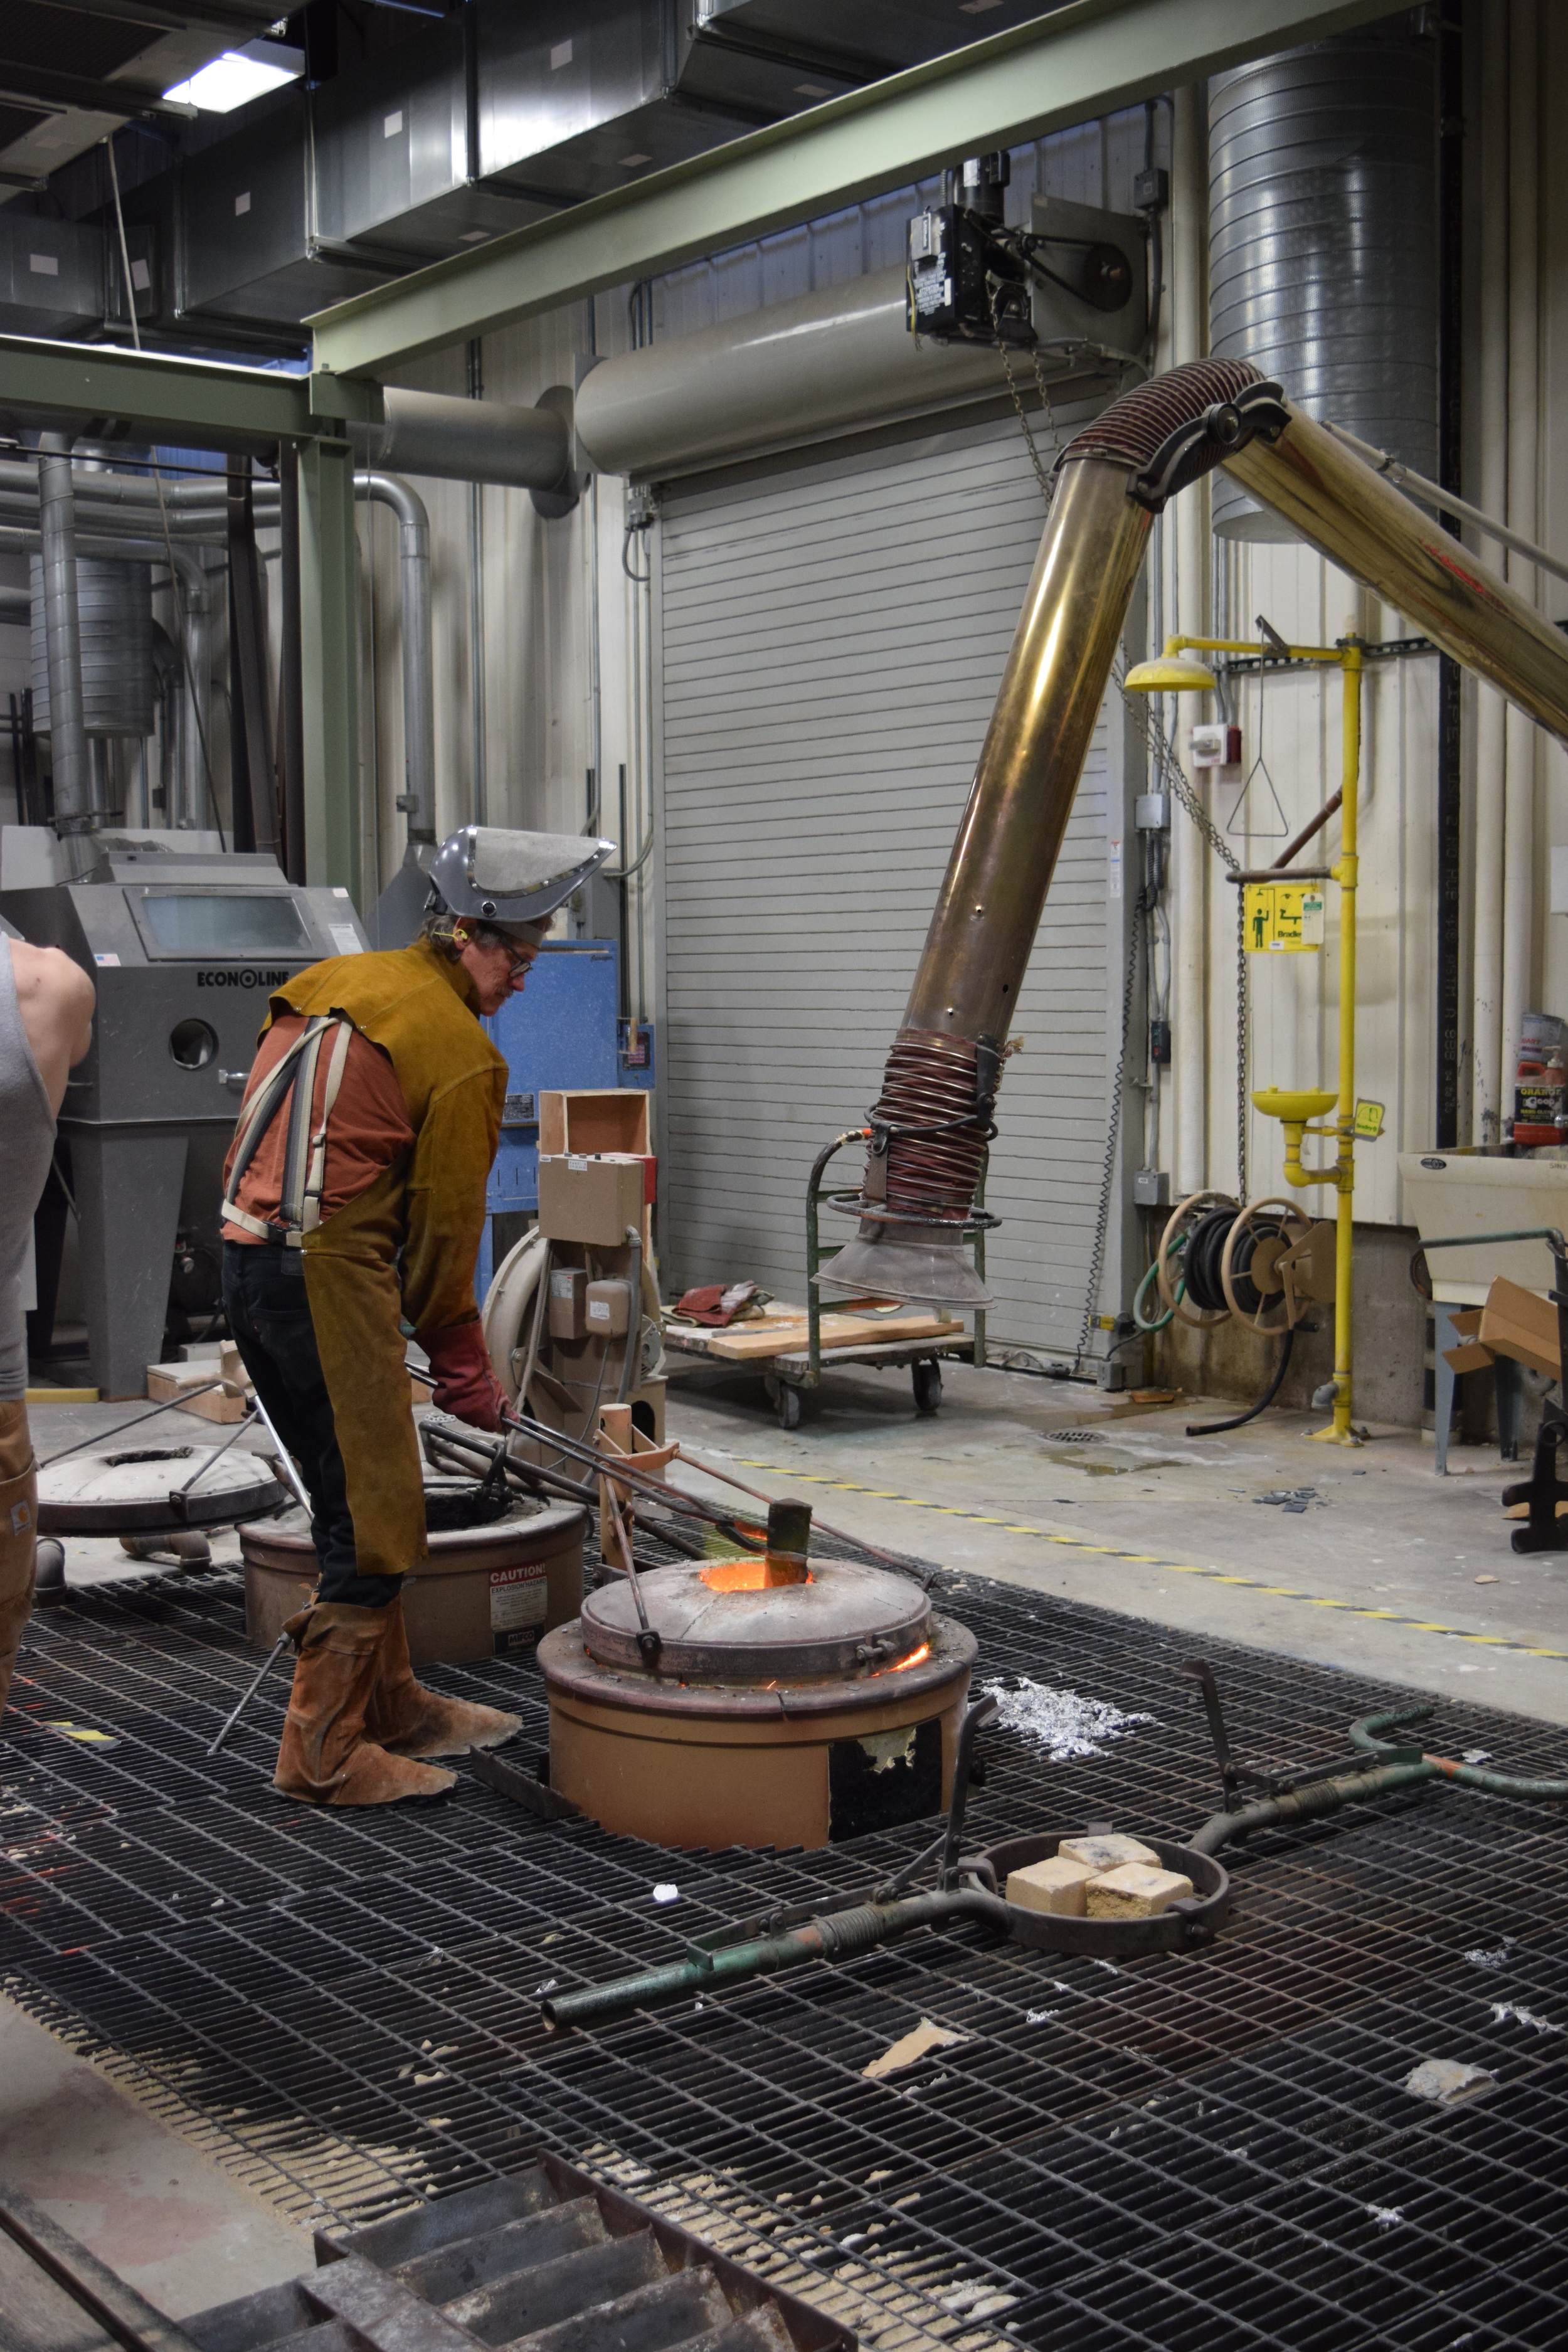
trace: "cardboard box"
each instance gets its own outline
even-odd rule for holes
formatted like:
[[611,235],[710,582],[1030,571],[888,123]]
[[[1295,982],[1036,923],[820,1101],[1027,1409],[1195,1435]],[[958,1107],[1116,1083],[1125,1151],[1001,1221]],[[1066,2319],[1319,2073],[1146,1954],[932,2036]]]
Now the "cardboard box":
[[1457,1340],[1457,1345],[1443,1350],[1444,1358],[1457,1375],[1489,1369],[1496,1362],[1493,1353],[1480,1342],[1479,1335],[1483,1311],[1482,1307],[1472,1307],[1455,1314],[1450,1318]]
[[1556,1380],[1561,1372],[1557,1309],[1550,1301],[1500,1276],[1494,1279],[1482,1311],[1479,1337],[1479,1344],[1495,1355],[1507,1356]]
[[585,1244],[605,1248],[626,1246],[627,1226],[642,1231],[644,1213],[642,1158],[634,1155],[621,1154],[541,1156],[538,1166],[539,1224],[548,1239]]

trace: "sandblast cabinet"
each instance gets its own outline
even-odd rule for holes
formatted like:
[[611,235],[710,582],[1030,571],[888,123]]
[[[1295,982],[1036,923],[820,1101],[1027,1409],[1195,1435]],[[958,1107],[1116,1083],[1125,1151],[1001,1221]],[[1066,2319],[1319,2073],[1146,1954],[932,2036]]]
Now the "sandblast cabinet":
[[[178,834],[100,835],[97,859],[80,880],[50,879],[54,836],[42,828],[6,828],[0,852],[0,913],[33,945],[60,947],[91,975],[99,996],[90,1053],[71,1076],[58,1123],[61,1164],[77,1212],[92,1381],[105,1397],[142,1393],[146,1367],[162,1355],[173,1286],[186,1312],[217,1309],[221,1172],[269,993],[309,965],[368,945],[346,889],[292,886],[270,856],[171,847]],[[50,1286],[47,1264],[40,1263],[40,1295]]]

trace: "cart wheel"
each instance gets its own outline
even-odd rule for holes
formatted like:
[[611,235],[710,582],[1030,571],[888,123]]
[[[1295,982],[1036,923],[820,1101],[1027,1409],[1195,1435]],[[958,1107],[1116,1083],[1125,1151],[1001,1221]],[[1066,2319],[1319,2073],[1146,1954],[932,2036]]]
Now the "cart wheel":
[[941,1408],[942,1386],[940,1364],[936,1360],[923,1360],[911,1366],[912,1386],[916,1411],[919,1415],[935,1415]]
[[776,1420],[784,1430],[794,1430],[799,1426],[802,1415],[802,1401],[799,1390],[784,1382],[778,1382],[773,1401]]

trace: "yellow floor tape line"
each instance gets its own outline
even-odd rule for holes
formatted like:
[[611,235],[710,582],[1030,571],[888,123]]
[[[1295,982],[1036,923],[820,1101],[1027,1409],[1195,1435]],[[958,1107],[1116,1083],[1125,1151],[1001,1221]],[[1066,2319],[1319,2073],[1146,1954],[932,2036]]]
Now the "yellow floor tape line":
[[[962,1518],[1068,1549],[1253,1590],[1267,1596],[1286,1598],[1410,1629],[1423,1631],[1479,1645],[1491,1646],[1552,1660],[1568,1660],[1567,1652],[1405,1616],[1393,1612],[1276,1586],[1213,1567],[1180,1563],[1062,1535],[1027,1524],[1003,1522],[992,1516],[884,1490],[869,1489],[857,1483],[747,1457],[725,1457],[798,1484],[812,1484],[872,1499],[888,1500],[900,1506]],[[697,1467],[695,1451],[687,1456]]]

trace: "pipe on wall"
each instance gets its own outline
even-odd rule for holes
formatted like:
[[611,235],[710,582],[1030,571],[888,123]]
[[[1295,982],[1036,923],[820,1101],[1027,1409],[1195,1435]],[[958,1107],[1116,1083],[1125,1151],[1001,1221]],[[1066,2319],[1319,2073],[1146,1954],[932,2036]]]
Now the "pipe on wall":
[[83,838],[91,834],[94,821],[79,644],[76,572],[77,553],[70,436],[50,433],[40,439],[37,472],[38,520],[51,714],[51,753],[56,831],[65,847],[69,870],[79,874],[91,861]]
[[[175,539],[173,543],[174,570],[184,588],[185,641],[190,675],[184,678],[184,690],[179,704],[179,742],[176,759],[180,806],[168,812],[172,823],[183,814],[197,824],[208,802],[204,746],[210,741],[210,690],[206,684],[210,660],[210,621],[214,607],[214,583],[194,549]],[[76,553],[93,561],[117,561],[168,566],[168,552],[162,542],[125,536],[76,534]],[[41,509],[39,528],[0,521],[0,551],[35,551],[43,546]],[[192,712],[193,680],[200,724]],[[51,671],[51,702],[55,690]]]
[[370,468],[528,489],[559,490],[571,473],[571,429],[565,417],[555,411],[390,387],[384,393],[384,423],[372,425],[351,421],[346,430],[357,461]]
[[[1177,1198],[1204,1188],[1208,1182],[1208,903],[1210,851],[1194,825],[1178,815],[1171,835],[1173,1168]],[[1205,356],[1208,343],[1207,235],[1209,200],[1205,91],[1190,85],[1175,92],[1173,124],[1171,234],[1171,361],[1177,364]],[[1200,499],[1203,485],[1177,503],[1164,528],[1172,571],[1166,632],[1206,636],[1210,617],[1206,520]],[[1168,707],[1173,734],[1180,703]]]
[[985,346],[915,342],[906,328],[906,271],[896,267],[746,314],[718,325],[600,362],[578,387],[575,419],[578,441],[601,471],[640,476],[721,462],[742,453],[800,441],[805,418],[813,439],[935,408],[987,390],[1006,391],[1000,355]]
[[[1507,521],[1514,530],[1539,539],[1539,278],[1540,46],[1538,0],[1513,0],[1509,16],[1508,272]],[[1535,730],[1515,703],[1505,714],[1500,1116],[1506,1125],[1513,1111],[1512,1074],[1536,982],[1535,835],[1541,750]],[[1510,552],[1506,575],[1533,602],[1540,576],[1529,562]]]
[[362,472],[355,475],[355,494],[384,504],[396,515],[399,524],[402,600],[401,648],[404,728],[405,791],[400,803],[406,815],[409,842],[423,843],[435,840],[435,742],[433,628],[428,512],[411,485],[395,476],[378,472]]

